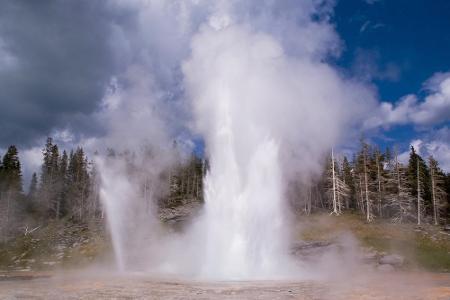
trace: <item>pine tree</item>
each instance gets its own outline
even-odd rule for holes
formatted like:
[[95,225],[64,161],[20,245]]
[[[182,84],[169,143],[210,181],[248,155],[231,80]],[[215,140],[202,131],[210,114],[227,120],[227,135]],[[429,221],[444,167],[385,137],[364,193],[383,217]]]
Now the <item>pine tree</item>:
[[3,158],[2,165],[2,188],[3,192],[5,192],[17,194],[22,192],[22,182],[21,165],[19,159],[18,152],[17,148],[12,144],[8,149],[6,153]]
[[447,173],[444,177],[444,182],[443,184],[444,190],[447,196],[447,200],[445,202],[446,207],[447,207],[446,211],[445,218],[447,221],[450,220],[450,173]]
[[19,202],[22,200],[22,182],[21,165],[19,159],[17,148],[13,145],[11,145],[4,156],[1,165],[0,175],[1,179],[0,196],[0,235],[5,243],[9,236],[16,228],[13,224],[18,216],[18,212],[23,208],[24,204]]
[[429,158],[429,163],[431,182],[432,208],[433,206],[433,221],[434,225],[438,225],[441,221],[443,213],[446,207],[446,200],[447,194],[446,194],[444,185],[445,181],[445,176],[438,166],[438,162],[431,156]]
[[346,208],[347,209],[351,208],[349,207],[354,207],[355,195],[355,185],[353,175],[353,171],[352,167],[347,158],[347,157],[344,156],[342,164],[342,180],[345,185],[348,186],[349,192],[349,196],[345,198]]
[[64,150],[62,155],[57,166],[58,167],[57,176],[55,184],[55,189],[57,194],[56,197],[56,218],[59,218],[65,214],[66,204],[67,188],[69,183],[67,178],[68,166],[68,159],[67,152]]
[[75,152],[71,152],[70,157],[68,169],[68,178],[69,182],[67,200],[69,208],[71,215],[80,221],[83,221],[88,208],[87,203],[90,186],[90,180],[88,170],[88,165],[87,158],[85,157],[83,149],[79,147]]
[[423,159],[418,155],[413,147],[411,147],[408,169],[408,178],[409,186],[411,190],[411,194],[416,198],[415,204],[416,210],[416,216],[417,224],[421,225],[426,213],[426,205],[431,206],[430,179],[428,168],[425,163]]
[[28,195],[27,195],[30,202],[34,202],[36,200],[38,189],[38,185],[37,174],[34,172],[32,175],[32,176],[28,193]]
[[43,162],[41,170],[41,178],[39,198],[43,201],[41,209],[45,211],[46,214],[50,214],[54,216],[58,217],[58,213],[59,201],[58,197],[59,191],[58,192],[59,172],[59,152],[57,144],[53,144],[52,138],[49,137],[43,150]]
[[100,202],[100,177],[95,163],[96,162],[92,161],[88,164],[91,166],[90,170],[89,179],[89,190],[88,195],[89,199],[88,201],[89,205],[88,214],[90,218],[94,218],[97,216],[103,218],[104,212],[103,214],[103,209]]

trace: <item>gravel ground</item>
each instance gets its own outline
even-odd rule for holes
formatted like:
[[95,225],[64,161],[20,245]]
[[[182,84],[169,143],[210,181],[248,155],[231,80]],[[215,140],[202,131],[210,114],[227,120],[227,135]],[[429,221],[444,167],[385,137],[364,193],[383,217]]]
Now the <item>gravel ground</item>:
[[0,299],[272,299],[409,299],[450,299],[450,274],[403,273],[375,274],[369,276],[355,276],[355,278],[343,278],[338,282],[314,280],[294,281],[265,281],[211,282],[162,278],[155,278],[139,275],[117,276],[104,274],[80,273],[63,273],[59,274],[37,273],[31,273],[23,274],[3,274],[0,278]]

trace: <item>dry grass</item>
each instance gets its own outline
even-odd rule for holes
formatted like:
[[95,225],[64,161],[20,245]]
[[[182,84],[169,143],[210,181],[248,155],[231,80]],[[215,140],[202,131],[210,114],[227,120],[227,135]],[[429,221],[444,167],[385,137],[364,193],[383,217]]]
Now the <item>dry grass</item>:
[[351,232],[359,241],[361,246],[374,249],[379,252],[396,253],[403,255],[408,261],[407,267],[412,268],[421,268],[432,271],[450,272],[450,236],[440,231],[439,227],[429,225],[425,225],[420,228],[412,224],[394,224],[381,220],[377,220],[371,223],[367,223],[360,215],[352,214],[346,214],[339,216],[331,216],[327,214],[315,214],[315,215],[300,218],[298,229],[299,234],[298,238],[305,240],[332,240],[336,238],[343,232]]

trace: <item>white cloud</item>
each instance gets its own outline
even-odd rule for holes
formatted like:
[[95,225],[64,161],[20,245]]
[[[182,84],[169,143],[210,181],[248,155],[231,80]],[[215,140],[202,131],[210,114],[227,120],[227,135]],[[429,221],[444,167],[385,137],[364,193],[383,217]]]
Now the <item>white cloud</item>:
[[426,82],[425,86],[431,93],[426,97],[424,102],[420,103],[414,112],[411,117],[415,124],[426,125],[448,121],[450,120],[450,72],[446,73],[437,73]]
[[386,26],[385,24],[379,22],[375,23],[368,20],[364,22],[360,29],[360,33],[364,33],[365,31],[372,30],[372,31]]
[[62,143],[67,144],[71,143],[75,140],[75,136],[74,135],[70,130],[66,128],[66,129],[55,129],[51,135],[56,143]]
[[397,125],[412,124],[416,126],[423,127],[431,126],[441,124],[450,120],[450,72],[445,73],[436,73],[424,83],[424,87],[429,93],[421,102],[417,96],[412,94],[404,96],[396,103],[382,102],[373,117],[367,120],[366,124],[366,128],[372,128],[381,126],[386,127]]
[[12,68],[18,63],[17,59],[7,48],[4,41],[0,38],[0,70],[4,70]]
[[24,190],[27,191],[29,186],[29,183],[31,179],[32,173],[36,172],[38,175],[39,173],[42,162],[42,149],[39,147],[34,147],[22,151],[21,152],[19,148],[19,158],[21,162],[21,165],[23,177]]
[[424,140],[420,145],[420,154],[426,157],[432,155],[439,163],[441,168],[446,172],[450,172],[450,127],[446,126],[439,130],[430,137]]
[[355,52],[355,58],[351,68],[353,72],[358,78],[363,80],[369,82],[373,80],[380,80],[395,81],[399,80],[401,74],[401,70],[399,66],[393,62],[381,63],[381,55],[378,51],[359,48]]
[[[415,139],[410,142],[410,146],[413,146],[418,154],[422,156],[423,159],[428,160],[429,157],[432,156],[438,161],[440,167],[446,172],[450,172],[450,127],[445,126],[432,134],[427,136],[420,139]],[[400,162],[407,164],[409,157],[409,148],[408,150],[400,154],[399,157]]]
[[370,21],[365,21],[367,22],[364,22],[360,29],[361,34],[362,33],[366,30],[370,23]]
[[382,1],[380,0],[364,0],[364,2],[370,5],[372,5],[376,3]]

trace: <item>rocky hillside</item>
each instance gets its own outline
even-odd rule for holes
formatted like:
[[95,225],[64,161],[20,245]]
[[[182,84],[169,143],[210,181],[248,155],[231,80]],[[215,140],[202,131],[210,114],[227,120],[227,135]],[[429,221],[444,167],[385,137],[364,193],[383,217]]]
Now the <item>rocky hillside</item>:
[[5,244],[0,245],[0,270],[6,271],[17,270],[21,271],[55,269],[61,267],[76,266],[76,267],[85,265],[95,259],[100,260],[107,257],[111,254],[109,241],[103,225],[99,223],[84,224],[76,223],[66,220],[60,220],[51,222],[45,226],[35,228],[11,241]]

